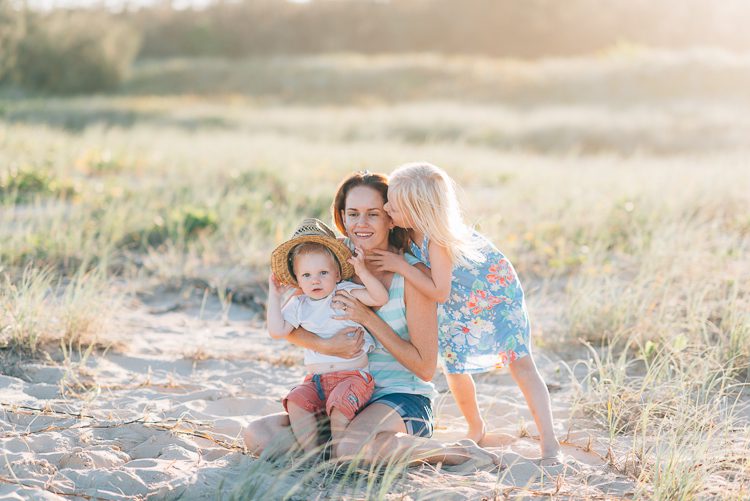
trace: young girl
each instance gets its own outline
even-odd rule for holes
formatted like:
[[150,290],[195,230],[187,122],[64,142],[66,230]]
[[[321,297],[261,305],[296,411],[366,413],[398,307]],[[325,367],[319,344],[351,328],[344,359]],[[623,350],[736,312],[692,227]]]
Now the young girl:
[[460,410],[468,423],[468,438],[480,443],[485,435],[485,423],[480,414],[472,374],[508,366],[513,377],[521,389],[540,432],[542,460],[548,465],[556,463],[560,446],[554,434],[548,390],[537,370],[531,355],[529,322],[522,288],[511,264],[490,242],[463,223],[453,180],[442,170],[430,164],[416,163],[398,167],[390,177],[386,210],[396,226],[407,228],[411,240],[410,251],[430,269],[428,274],[407,263],[403,256],[385,251],[377,251],[369,258],[377,268],[401,274],[425,295],[441,304],[439,308],[439,350],[449,386]]

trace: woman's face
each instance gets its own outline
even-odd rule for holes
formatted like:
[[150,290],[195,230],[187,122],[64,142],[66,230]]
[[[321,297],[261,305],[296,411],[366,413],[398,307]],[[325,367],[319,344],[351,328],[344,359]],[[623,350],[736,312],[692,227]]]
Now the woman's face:
[[356,247],[360,247],[365,250],[380,249],[388,249],[389,230],[393,227],[391,220],[384,209],[384,200],[378,191],[367,186],[358,186],[351,189],[347,195],[345,202],[345,208],[342,216],[346,229],[346,233]]

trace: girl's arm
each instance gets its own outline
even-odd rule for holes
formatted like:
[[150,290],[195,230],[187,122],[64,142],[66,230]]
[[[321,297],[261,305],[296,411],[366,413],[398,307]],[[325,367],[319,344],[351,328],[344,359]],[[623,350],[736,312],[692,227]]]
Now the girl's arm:
[[450,295],[452,276],[452,264],[446,249],[440,245],[430,242],[429,247],[431,266],[429,273],[411,265],[404,259],[403,255],[384,250],[372,250],[373,255],[370,259],[376,266],[379,271],[389,271],[401,274],[410,283],[429,299],[439,303],[446,302]]
[[346,291],[338,291],[335,299],[347,307],[344,313],[336,318],[352,320],[364,326],[373,336],[377,338],[387,351],[393,355],[399,363],[413,372],[421,379],[428,381],[433,378],[437,364],[437,318],[436,303],[431,301],[408,283],[405,288],[404,299],[407,305],[406,309],[407,325],[411,341],[404,340],[393,331],[391,327],[374,312],[359,301]]
[[350,291],[352,295],[366,305],[372,307],[378,307],[383,305],[388,302],[389,294],[383,283],[378,280],[366,266],[364,251],[360,248],[355,248],[355,254],[347,261],[354,266],[355,272],[366,289],[357,289]]

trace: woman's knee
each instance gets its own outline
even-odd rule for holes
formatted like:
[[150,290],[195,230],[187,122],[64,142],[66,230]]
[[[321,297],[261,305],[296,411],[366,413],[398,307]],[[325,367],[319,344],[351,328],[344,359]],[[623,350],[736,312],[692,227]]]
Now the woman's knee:
[[258,454],[264,451],[274,440],[279,441],[281,434],[285,433],[289,434],[289,416],[285,414],[277,414],[261,417],[249,423],[242,431],[242,436],[246,447],[250,453]]
[[243,429],[242,434],[245,446],[250,453],[261,453],[268,443],[268,433],[264,425],[261,420],[257,420],[250,423]]

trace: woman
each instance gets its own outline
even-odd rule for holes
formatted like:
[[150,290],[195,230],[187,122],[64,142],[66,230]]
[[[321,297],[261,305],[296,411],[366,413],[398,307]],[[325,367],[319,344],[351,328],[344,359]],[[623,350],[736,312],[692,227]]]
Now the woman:
[[[342,458],[358,457],[367,463],[407,457],[414,461],[427,461],[432,463],[461,464],[470,459],[477,465],[499,464],[499,458],[468,440],[448,445],[429,439],[432,434],[432,399],[436,392],[431,382],[437,365],[437,323],[436,304],[428,300],[398,274],[385,271],[373,272],[389,291],[389,301],[375,313],[346,292],[336,293],[344,311],[342,318],[350,319],[364,326],[378,340],[378,348],[370,354],[370,369],[376,383],[376,388],[370,403],[356,415],[347,428],[341,441],[334,445],[333,455]],[[405,245],[404,234],[396,229],[384,209],[387,198],[387,179],[379,174],[355,173],[343,181],[337,191],[333,206],[333,215],[336,225],[351,244],[364,250],[366,255],[376,249],[398,251]],[[250,452],[260,452],[272,445],[278,453],[293,447],[294,439],[290,432],[288,414],[281,413],[261,418],[249,424],[242,434]],[[342,332],[332,338],[324,339],[298,328],[287,338],[294,344],[326,354],[350,357],[362,348],[362,333]]]

